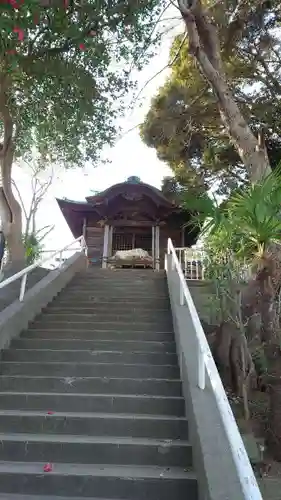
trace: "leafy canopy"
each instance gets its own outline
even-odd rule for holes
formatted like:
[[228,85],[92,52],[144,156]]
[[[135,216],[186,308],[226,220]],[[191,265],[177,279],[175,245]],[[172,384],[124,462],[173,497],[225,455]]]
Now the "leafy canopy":
[[202,194],[205,190],[204,191],[204,186],[200,186],[195,183],[191,186],[186,180],[184,176],[177,175],[177,177],[173,176],[168,176],[164,177],[162,181],[161,190],[165,197],[176,204],[181,206],[184,201],[189,194],[194,195]]
[[[30,151],[34,142],[51,160],[61,162],[67,166],[78,165],[88,160],[96,161],[104,144],[112,144],[116,132],[115,117],[123,110],[124,102],[123,97],[130,87],[130,69],[135,60],[138,67],[146,62],[153,50],[152,32],[165,0],[90,0],[86,1],[40,0],[8,0],[0,5],[0,96],[6,94],[9,110],[13,120],[17,156]],[[3,106],[0,98],[0,112],[3,117]]]

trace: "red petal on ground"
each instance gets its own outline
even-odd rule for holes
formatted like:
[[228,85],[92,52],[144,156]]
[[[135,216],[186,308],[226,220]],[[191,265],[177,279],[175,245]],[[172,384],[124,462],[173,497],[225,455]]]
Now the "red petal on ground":
[[53,465],[50,463],[48,463],[44,465],[43,470],[45,472],[51,472],[53,469]]

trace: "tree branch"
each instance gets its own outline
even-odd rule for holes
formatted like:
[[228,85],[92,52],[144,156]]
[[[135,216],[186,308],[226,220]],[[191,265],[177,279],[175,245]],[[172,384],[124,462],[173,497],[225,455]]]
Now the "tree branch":
[[147,80],[131,103],[130,102],[130,108],[138,99],[147,86],[158,76],[164,71],[172,67],[176,61],[179,55],[184,43],[187,38],[187,34],[185,33],[181,42],[180,46],[172,60],[160,70],[156,73],[149,79]]
[[264,0],[239,0],[237,5],[229,20],[228,33],[226,38],[225,47],[228,51],[241,37],[241,35],[245,27],[250,13],[252,9],[256,9],[264,3]]
[[172,67],[176,61],[180,54],[182,48],[187,38],[187,33],[185,33],[182,39],[179,47],[177,51],[172,60],[168,63],[168,67]]
[[28,217],[27,215],[27,211],[22,198],[21,194],[17,185],[15,181],[12,178],[11,183],[12,185],[15,189],[17,193],[18,197],[20,201],[21,206],[24,213],[24,214],[26,221]]
[[255,9],[264,3],[264,0],[239,0],[237,5],[229,20],[229,26],[230,30],[236,24],[234,23],[239,23],[239,25],[244,24],[247,20],[250,12],[254,7]]
[[149,41],[150,39],[149,46],[144,48],[141,53],[138,57],[136,61],[132,61],[130,72],[132,71],[132,67],[137,64],[139,60],[145,53],[147,49],[150,45],[152,38],[153,35],[156,29],[159,22],[161,21],[162,17],[168,9],[170,6],[171,2],[169,2],[163,9],[159,15],[157,20],[154,24],[149,36]]

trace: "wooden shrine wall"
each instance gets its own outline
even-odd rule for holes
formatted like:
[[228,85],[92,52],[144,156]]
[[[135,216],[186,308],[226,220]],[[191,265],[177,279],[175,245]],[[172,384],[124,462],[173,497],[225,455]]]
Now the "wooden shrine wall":
[[101,265],[103,253],[104,235],[104,227],[99,226],[93,227],[88,226],[86,229],[86,240],[88,248],[88,256],[92,263],[93,264]]
[[[100,226],[88,226],[86,229],[86,240],[88,248],[88,257],[93,261],[91,262],[95,264],[100,266],[102,262],[103,251],[104,237],[104,227]],[[160,260],[160,266],[162,270],[164,266],[164,258],[167,248],[167,242],[168,238],[171,238],[176,248],[181,246],[181,229],[175,230],[161,225],[160,230],[159,246]]]

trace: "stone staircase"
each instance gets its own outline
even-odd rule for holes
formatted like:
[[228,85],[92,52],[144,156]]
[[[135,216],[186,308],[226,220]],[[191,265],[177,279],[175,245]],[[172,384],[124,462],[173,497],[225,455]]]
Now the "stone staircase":
[[164,274],[137,270],[107,271],[90,268],[87,272],[77,275],[21,336],[2,354],[0,384],[0,499],[11,500],[62,500],[68,498],[76,499],[169,500],[198,500],[197,481],[192,466],[192,450],[188,437],[188,428],[177,360],[168,295]]

